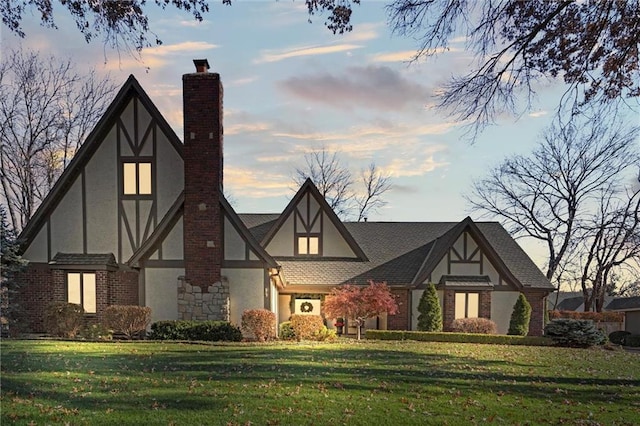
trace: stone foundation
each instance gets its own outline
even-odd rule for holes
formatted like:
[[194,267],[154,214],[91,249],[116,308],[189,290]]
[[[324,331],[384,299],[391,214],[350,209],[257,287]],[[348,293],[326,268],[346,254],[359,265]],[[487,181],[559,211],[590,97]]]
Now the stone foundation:
[[207,287],[206,293],[198,286],[193,286],[183,277],[178,277],[178,311],[179,319],[186,320],[214,320],[229,321],[230,317],[230,295],[228,283],[223,277],[222,282],[217,282]]

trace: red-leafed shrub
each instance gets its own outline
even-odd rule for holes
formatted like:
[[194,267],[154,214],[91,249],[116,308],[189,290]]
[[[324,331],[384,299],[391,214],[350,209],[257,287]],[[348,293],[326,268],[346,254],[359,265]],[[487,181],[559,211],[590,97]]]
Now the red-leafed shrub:
[[564,318],[566,319],[587,320],[591,320],[597,322],[624,322],[624,313],[607,311],[603,312],[589,312],[567,311],[560,311],[554,310],[549,312],[549,320]]
[[82,326],[84,311],[81,305],[64,302],[55,302],[48,305],[45,311],[44,322],[45,329],[48,334],[59,337],[72,338],[76,337]]
[[315,339],[315,335],[323,329],[324,325],[321,315],[305,315],[295,314],[290,317],[291,326],[297,340],[310,340]]
[[108,329],[113,330],[114,333],[121,333],[129,339],[141,335],[147,328],[151,319],[151,308],[132,305],[113,305],[106,308],[103,314],[102,324]]
[[264,341],[275,338],[276,314],[266,309],[254,309],[252,310],[245,310],[242,315],[241,324],[242,330],[253,335],[254,338],[259,341]]
[[488,319],[484,318],[461,318],[453,321],[451,327],[451,331],[455,332],[464,333],[497,334],[497,327],[496,323]]

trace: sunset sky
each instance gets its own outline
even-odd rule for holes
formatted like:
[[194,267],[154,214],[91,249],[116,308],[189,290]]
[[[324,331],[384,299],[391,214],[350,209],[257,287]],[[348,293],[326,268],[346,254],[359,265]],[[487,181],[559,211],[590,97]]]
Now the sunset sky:
[[500,117],[498,124],[484,131],[474,144],[463,138],[464,127],[434,108],[433,95],[452,74],[468,71],[471,57],[465,50],[464,38],[455,41],[450,50],[426,61],[408,64],[417,45],[414,40],[390,34],[383,2],[369,1],[355,7],[353,32],[336,36],[324,27],[325,16],[315,16],[309,24],[304,1],[272,1],[236,2],[231,6],[223,6],[220,1],[213,2],[203,22],[198,24],[186,13],[149,7],[151,27],[165,44],[142,51],[142,61],[104,47],[100,38],[88,45],[65,13],[56,9],[57,30],[39,27],[38,17],[27,14],[24,25],[27,36],[23,41],[2,27],[1,52],[19,45],[64,57],[70,56],[80,69],[93,67],[100,73],[108,73],[119,86],[133,73],[177,133],[182,138],[181,74],[194,72],[193,58],[208,58],[212,72],[220,73],[225,89],[225,188],[238,212],[281,212],[294,193],[292,177],[296,166],[304,165],[304,153],[321,148],[338,152],[354,174],[372,162],[392,176],[393,190],[385,197],[388,204],[368,219],[372,221],[459,221],[470,214],[462,195],[470,189],[470,184],[507,155],[530,152],[544,126],[548,124],[563,87],[552,82],[541,82],[533,109],[519,117]]

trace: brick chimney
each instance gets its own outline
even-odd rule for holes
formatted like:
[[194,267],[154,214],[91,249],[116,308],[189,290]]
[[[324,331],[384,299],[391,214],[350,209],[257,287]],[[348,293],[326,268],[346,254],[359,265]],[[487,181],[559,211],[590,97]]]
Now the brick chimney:
[[221,281],[222,241],[222,217],[220,209],[220,199],[223,181],[223,90],[219,73],[209,73],[209,62],[205,59],[193,60],[197,72],[183,75],[184,147],[183,153],[185,194],[183,223],[184,227],[184,249],[185,279],[191,286],[198,287],[205,293],[209,287]]

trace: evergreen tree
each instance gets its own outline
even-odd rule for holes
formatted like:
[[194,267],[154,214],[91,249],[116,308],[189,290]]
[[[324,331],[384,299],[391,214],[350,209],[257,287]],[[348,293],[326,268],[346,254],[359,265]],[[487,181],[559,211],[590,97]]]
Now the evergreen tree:
[[423,331],[442,331],[443,326],[441,306],[437,294],[434,283],[430,283],[422,295],[418,306],[418,310],[420,313],[418,317],[418,330]]
[[531,306],[524,295],[521,292],[515,304],[512,312],[508,334],[511,335],[516,335],[527,336],[529,329],[529,325],[531,314]]
[[18,255],[19,247],[16,241],[15,233],[8,223],[4,206],[0,204],[0,247],[1,261],[0,268],[1,272],[0,291],[0,321],[3,336],[7,333],[11,326],[13,330],[17,330],[14,325],[17,323],[19,314],[19,306],[14,300],[19,285],[15,279],[15,274],[23,269],[27,262]]

